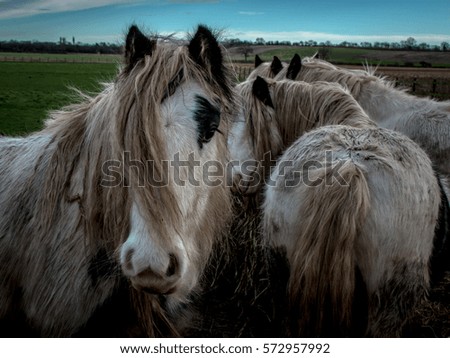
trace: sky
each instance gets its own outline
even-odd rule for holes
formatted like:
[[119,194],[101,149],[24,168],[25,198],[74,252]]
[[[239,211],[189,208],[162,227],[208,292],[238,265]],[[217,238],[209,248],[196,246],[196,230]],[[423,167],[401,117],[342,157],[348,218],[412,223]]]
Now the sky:
[[262,38],[266,41],[288,41],[295,42],[313,40],[319,42],[339,43],[343,41],[356,42],[400,42],[412,36],[419,43],[438,44],[450,41],[450,0],[285,0],[155,0],[139,1],[115,0],[0,0],[0,41],[17,40],[58,42],[60,37],[65,37],[69,42],[74,37],[77,42],[89,43],[102,42],[121,44],[129,26],[134,23],[147,32],[157,32],[164,35],[174,33],[182,39],[200,23],[222,30],[224,38],[235,38],[254,41],[258,38]]

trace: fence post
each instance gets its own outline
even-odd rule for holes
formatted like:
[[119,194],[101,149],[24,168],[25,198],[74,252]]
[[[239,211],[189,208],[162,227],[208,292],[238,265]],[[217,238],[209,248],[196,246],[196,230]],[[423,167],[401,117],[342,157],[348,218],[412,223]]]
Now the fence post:
[[436,94],[437,84],[437,80],[435,79],[433,79],[432,84],[432,89],[431,93],[434,94]]
[[417,79],[415,76],[413,79],[412,88],[412,92],[415,93],[416,89],[416,83]]

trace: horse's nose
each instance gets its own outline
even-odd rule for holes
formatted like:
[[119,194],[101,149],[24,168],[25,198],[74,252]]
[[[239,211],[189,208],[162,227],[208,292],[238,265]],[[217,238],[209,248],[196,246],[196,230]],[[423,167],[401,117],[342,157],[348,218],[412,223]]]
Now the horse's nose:
[[165,258],[160,257],[156,260],[146,262],[142,260],[139,260],[139,256],[133,248],[129,248],[126,252],[122,264],[123,271],[130,279],[133,285],[136,289],[140,289],[153,294],[168,294],[173,293],[176,289],[176,285],[180,277],[180,263],[176,254],[172,253],[168,254]]

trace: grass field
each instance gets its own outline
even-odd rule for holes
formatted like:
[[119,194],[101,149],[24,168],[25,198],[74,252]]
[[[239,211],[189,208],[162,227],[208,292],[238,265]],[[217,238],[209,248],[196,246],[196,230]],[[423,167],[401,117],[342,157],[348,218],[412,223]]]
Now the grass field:
[[33,60],[39,62],[50,62],[55,61],[66,62],[103,63],[118,63],[121,59],[121,55],[113,55],[91,54],[57,54],[35,53],[22,53],[0,52],[0,60],[7,61],[12,60],[16,61],[19,60],[25,62]]
[[[68,55],[0,53],[0,134],[11,135],[23,135],[40,129],[49,111],[74,102],[73,93],[69,88],[74,87],[87,92],[98,92],[101,88],[98,82],[111,80],[116,74],[117,64],[121,59],[116,55],[106,55],[72,54]],[[407,69],[399,67],[391,69],[387,74],[394,79],[399,78],[399,82],[407,87],[411,87],[413,79],[417,77],[421,80],[417,85],[417,95],[430,95],[439,99],[450,99],[450,82],[448,69]],[[274,54],[287,62],[297,51],[302,56],[312,56],[318,48],[308,47],[286,47],[268,48],[259,46],[255,48],[263,60],[271,60]],[[354,49],[332,48],[332,58],[336,61],[359,63],[363,62],[362,58],[368,55],[367,49]],[[239,72],[238,76],[242,81],[254,67],[249,63],[244,65],[238,64],[236,68]],[[445,61],[450,67],[450,52],[440,54],[440,59],[435,57],[434,61]],[[415,61],[428,53],[404,52],[400,55],[416,56]],[[373,53],[377,56],[395,56],[393,51],[378,51]],[[437,82],[435,86],[437,93],[432,92],[434,78]],[[239,61],[239,56],[234,57],[230,51],[230,57],[235,61]],[[18,58],[27,62],[17,62]],[[42,62],[35,62],[40,58]],[[53,61],[47,64],[46,60]]]
[[98,92],[101,88],[98,82],[111,80],[116,73],[116,64],[84,64],[62,63],[28,63],[0,62],[0,133],[8,135],[20,135],[35,131],[41,128],[49,110],[56,109],[73,102],[73,92],[68,89],[74,87],[86,92]]

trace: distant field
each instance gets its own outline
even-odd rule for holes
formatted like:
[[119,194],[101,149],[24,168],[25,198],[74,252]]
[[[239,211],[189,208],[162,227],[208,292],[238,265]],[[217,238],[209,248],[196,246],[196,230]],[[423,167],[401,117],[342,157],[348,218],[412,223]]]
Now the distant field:
[[49,110],[56,109],[73,102],[73,93],[68,87],[75,87],[86,92],[98,92],[101,88],[98,82],[111,80],[116,72],[116,65],[112,64],[44,63],[28,63],[0,62],[0,133],[10,135],[19,135],[35,131],[41,128]]
[[[329,50],[329,61],[337,64],[360,65],[367,62],[372,65],[377,66],[391,66],[422,67],[421,62],[428,62],[432,67],[445,68],[450,68],[450,51],[445,52],[393,50],[385,50],[362,48],[331,47]],[[14,53],[0,52],[0,61],[37,62],[72,62],[95,63],[111,63],[118,64],[121,60],[121,55],[83,54],[56,54],[34,53]],[[258,54],[263,60],[268,61],[272,59],[274,55],[278,56],[282,61],[290,61],[294,54],[298,53],[301,57],[311,56],[319,51],[321,47],[277,46],[251,46],[252,52],[247,59],[247,63],[254,63],[254,55]],[[244,62],[244,56],[239,51],[239,46],[227,49],[227,56],[231,61],[240,63]]]
[[[391,66],[405,66],[421,67],[421,61],[429,63],[434,67],[450,68],[450,52],[412,51],[379,50],[360,48],[349,48],[331,47],[329,61],[340,64],[361,65],[367,61],[370,65]],[[278,56],[282,61],[289,61],[296,53],[303,57],[311,56],[318,52],[320,47],[277,46],[252,46],[253,52],[254,53],[250,54],[247,61],[253,63],[255,54],[258,54],[264,61],[268,61],[272,59],[274,55]],[[229,49],[229,57],[236,62],[244,62],[244,56],[238,52],[238,47]]]

